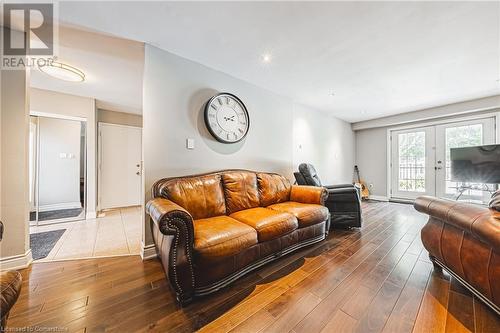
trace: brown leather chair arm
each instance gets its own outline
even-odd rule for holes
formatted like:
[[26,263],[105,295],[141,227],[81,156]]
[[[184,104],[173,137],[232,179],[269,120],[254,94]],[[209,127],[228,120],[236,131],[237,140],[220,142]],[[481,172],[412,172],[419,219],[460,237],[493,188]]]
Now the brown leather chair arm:
[[21,274],[15,271],[6,271],[0,273],[0,311],[1,317],[0,328],[2,332],[5,328],[7,318],[12,307],[13,307],[17,300],[21,290],[22,279]]
[[500,213],[488,208],[466,203],[440,199],[428,196],[423,196],[416,199],[414,205],[415,209],[430,216],[467,232],[495,249],[500,249]]
[[[193,263],[193,249],[194,237],[193,218],[184,208],[165,198],[156,198],[149,201],[146,206],[146,212],[151,216],[152,222],[152,232],[155,233],[155,228],[161,232],[164,236],[159,235],[154,237],[156,246],[163,265],[168,274],[170,283],[176,292],[178,300],[182,303],[191,301],[195,286]],[[164,240],[165,236],[173,236],[173,241]],[[164,246],[167,244],[171,246]]]
[[156,198],[149,201],[146,205],[146,211],[158,225],[162,233],[166,235],[174,235],[177,233],[177,229],[173,225],[169,225],[169,220],[180,219],[187,226],[180,229],[187,229],[185,230],[193,236],[193,220],[189,212],[180,206],[169,200],[164,198]]
[[324,205],[326,199],[328,195],[328,193],[326,189],[322,187],[313,186],[297,185],[293,185],[291,189],[290,200],[301,203],[314,204]]

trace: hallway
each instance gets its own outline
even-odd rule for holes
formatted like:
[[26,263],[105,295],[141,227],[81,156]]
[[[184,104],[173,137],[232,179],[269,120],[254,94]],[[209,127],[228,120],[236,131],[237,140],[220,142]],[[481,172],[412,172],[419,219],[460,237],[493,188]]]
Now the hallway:
[[106,211],[104,216],[93,219],[34,227],[30,227],[30,234],[55,230],[66,229],[66,230],[50,252],[47,257],[37,261],[51,261],[65,259],[74,259],[94,257],[101,257],[121,255],[138,255],[140,252],[141,232],[141,208],[138,206]]

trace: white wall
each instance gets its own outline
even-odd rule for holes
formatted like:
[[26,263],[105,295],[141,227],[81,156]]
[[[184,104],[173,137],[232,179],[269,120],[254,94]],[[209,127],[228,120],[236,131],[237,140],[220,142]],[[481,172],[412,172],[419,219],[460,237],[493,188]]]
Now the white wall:
[[87,210],[87,218],[95,217],[96,213],[97,199],[97,161],[96,157],[97,152],[96,115],[95,100],[92,98],[83,97],[55,92],[41,89],[30,88],[30,111],[67,116],[85,118],[87,129],[86,144],[87,176],[86,174],[87,190],[86,202]]
[[[40,149],[39,154],[39,199],[40,211],[56,209],[78,208],[81,207],[80,200],[80,139],[81,126],[80,122],[62,119],[39,117],[39,145]],[[64,159],[61,155],[61,152],[65,155]]]
[[500,95],[493,96],[444,105],[431,108],[398,114],[391,116],[383,117],[370,120],[353,123],[351,127],[355,130],[360,130],[379,127],[386,127],[425,121],[445,117],[457,117],[479,112],[500,108]]
[[133,114],[129,113],[113,111],[102,109],[97,109],[97,121],[100,122],[129,126],[142,127],[142,115]]
[[361,178],[366,181],[370,188],[370,195],[387,197],[387,128],[375,128],[360,131],[356,131],[356,145],[355,149],[356,155],[356,163],[359,168]]
[[332,116],[301,105],[294,105],[293,120],[293,169],[297,170],[300,163],[306,162],[314,165],[324,185],[344,183],[351,183],[353,179],[353,169],[355,158],[355,137],[353,132],[349,123],[338,119]]
[[[348,169],[352,169],[354,141],[354,136],[348,124],[315,111],[298,106],[295,113],[305,127],[294,126],[294,104],[291,99],[278,95],[228,75],[146,44],[143,95],[143,132],[144,176],[146,199],[148,199],[152,183],[159,178],[233,168],[241,168],[281,173],[293,180],[294,165],[310,156],[303,153],[310,148],[315,150],[311,155],[325,173],[324,181],[346,180],[351,179]],[[228,92],[236,94],[245,104],[250,114],[250,129],[246,139],[235,144],[222,144],[213,139],[206,129],[203,119],[203,108],[208,99],[218,92]],[[304,149],[300,152],[294,152],[294,132],[304,138]],[[195,150],[186,150],[186,138],[195,138]],[[150,244],[149,223],[146,224],[145,244]],[[351,154],[343,161],[343,152],[351,148]],[[309,133],[304,133],[302,128],[309,127],[313,130]],[[331,168],[339,172],[326,172]],[[321,124],[325,127],[321,132],[319,128]]]
[[0,269],[3,270],[27,265],[31,260],[31,255],[29,251],[29,229],[28,225],[29,191],[28,165],[29,143],[29,115],[28,111],[29,97],[28,93],[29,73],[23,70],[6,70],[0,72],[0,89],[1,93],[0,104],[0,219],[4,225],[4,232],[3,239],[0,243]]

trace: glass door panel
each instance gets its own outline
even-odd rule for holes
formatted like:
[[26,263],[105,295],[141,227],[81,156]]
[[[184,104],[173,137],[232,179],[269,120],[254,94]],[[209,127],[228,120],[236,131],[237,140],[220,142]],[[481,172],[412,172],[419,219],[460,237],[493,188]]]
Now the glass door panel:
[[476,202],[486,202],[489,198],[491,194],[481,189],[493,188],[492,184],[476,184],[461,182],[455,182],[451,181],[451,170],[450,149],[482,145],[485,144],[493,144],[495,141],[494,127],[495,125],[494,118],[486,118],[477,120],[460,122],[436,126],[436,186],[437,184],[436,192],[437,196],[443,198],[456,199],[461,191],[461,189],[470,188],[464,191],[459,199]]
[[430,127],[422,128],[392,132],[391,138],[392,142],[392,198],[413,199],[421,195],[430,195],[434,194],[434,174],[433,170],[434,164],[434,129]]
[[51,117],[32,116],[30,124],[30,158],[29,163],[30,167],[29,178],[30,193],[29,197],[30,211],[30,225],[37,225],[64,222],[85,219],[85,173],[86,157],[85,150],[86,126],[85,122]]

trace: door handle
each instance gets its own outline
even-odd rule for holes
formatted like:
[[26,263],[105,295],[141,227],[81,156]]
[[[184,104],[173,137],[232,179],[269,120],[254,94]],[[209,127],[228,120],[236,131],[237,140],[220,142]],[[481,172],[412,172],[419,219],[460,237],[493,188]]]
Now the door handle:
[[136,175],[140,175],[140,172],[138,171],[137,170]]

